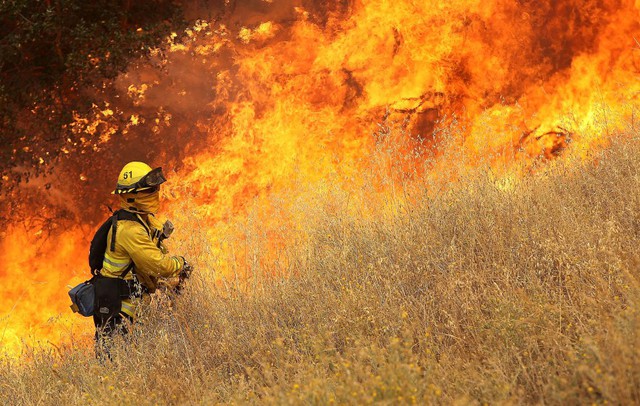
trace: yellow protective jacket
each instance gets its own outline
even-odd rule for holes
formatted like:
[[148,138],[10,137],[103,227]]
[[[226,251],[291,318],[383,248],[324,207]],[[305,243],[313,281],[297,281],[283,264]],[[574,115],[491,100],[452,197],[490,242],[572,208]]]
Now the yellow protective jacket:
[[[120,276],[133,260],[134,267],[125,275],[124,280],[133,280],[136,276],[138,280],[150,293],[155,291],[159,278],[171,278],[177,276],[184,264],[183,257],[169,256],[163,246],[158,247],[157,236],[160,234],[155,227],[149,225],[140,215],[136,214],[140,221],[119,219],[116,228],[115,250],[111,251],[112,228],[108,231],[107,246],[101,272],[101,276],[116,278]],[[135,317],[136,303],[129,299],[123,299],[121,311],[132,317]]]

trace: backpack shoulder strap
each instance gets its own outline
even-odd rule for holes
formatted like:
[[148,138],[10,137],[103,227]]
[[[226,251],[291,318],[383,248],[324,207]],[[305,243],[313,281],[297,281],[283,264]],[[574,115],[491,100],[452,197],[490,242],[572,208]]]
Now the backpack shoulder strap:
[[110,249],[111,251],[115,251],[115,246],[117,227],[117,223],[119,218],[120,210],[119,210],[115,212],[114,213],[111,218],[111,236]]
[[126,268],[119,276],[119,278],[125,279],[123,278],[132,270],[135,265],[133,261],[133,259],[128,266]]
[[[149,227],[142,219],[137,213],[130,212],[126,210],[119,210],[113,215],[112,236],[112,250],[116,249],[115,248],[115,232],[117,229],[117,224],[118,220],[128,220],[137,222],[143,226],[148,235],[150,235],[150,231]],[[136,264],[132,260],[125,270],[120,274],[119,278],[124,278],[133,268]]]

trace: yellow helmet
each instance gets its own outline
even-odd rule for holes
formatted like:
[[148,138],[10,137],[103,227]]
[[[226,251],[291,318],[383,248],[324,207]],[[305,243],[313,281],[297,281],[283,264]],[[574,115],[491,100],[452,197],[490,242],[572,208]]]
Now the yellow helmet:
[[119,175],[116,187],[112,194],[136,193],[140,191],[151,191],[158,188],[160,184],[164,183],[166,180],[162,172],[162,168],[160,167],[153,169],[145,163],[141,162],[133,161],[124,166]]

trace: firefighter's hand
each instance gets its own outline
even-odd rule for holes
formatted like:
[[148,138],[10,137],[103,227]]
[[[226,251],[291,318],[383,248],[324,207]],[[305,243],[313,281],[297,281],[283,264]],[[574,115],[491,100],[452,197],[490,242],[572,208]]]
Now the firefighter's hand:
[[188,279],[193,271],[193,269],[192,265],[187,262],[183,257],[184,264],[178,275],[178,281],[177,285],[173,288],[173,291],[177,294],[181,294],[181,293],[183,286],[185,280]]
[[182,258],[184,259],[184,264],[181,270],[178,275],[181,282],[186,279],[188,279],[193,271],[193,266],[189,263],[188,263],[186,259]]

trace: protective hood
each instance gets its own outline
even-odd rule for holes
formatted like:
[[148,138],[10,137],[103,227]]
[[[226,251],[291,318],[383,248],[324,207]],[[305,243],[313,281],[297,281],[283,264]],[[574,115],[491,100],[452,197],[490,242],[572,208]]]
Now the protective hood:
[[149,193],[141,192],[135,194],[131,193],[117,195],[120,197],[121,208],[129,211],[148,214],[155,214],[158,212],[160,203],[159,191]]

